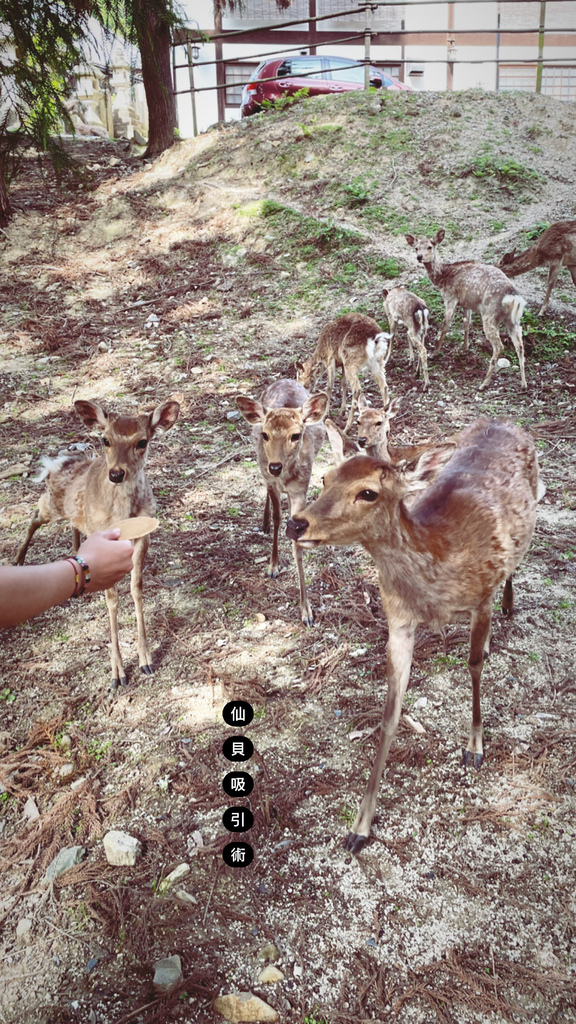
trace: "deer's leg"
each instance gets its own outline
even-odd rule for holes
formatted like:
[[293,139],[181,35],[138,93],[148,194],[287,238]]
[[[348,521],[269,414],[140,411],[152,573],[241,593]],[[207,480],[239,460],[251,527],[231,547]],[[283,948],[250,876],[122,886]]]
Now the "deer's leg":
[[395,624],[389,621],[389,640],[387,650],[387,664],[388,690],[378,749],[366,791],[351,831],[348,835],[344,844],[346,849],[354,853],[360,852],[367,843],[376,806],[381,777],[390,748],[396,732],[401,712],[402,703],[409,679],[415,635],[415,623]]
[[[351,403],[350,410],[344,430],[347,434],[353,423],[354,415],[357,403],[361,390],[360,383],[356,372],[350,368],[348,370],[348,378],[352,394],[351,395]],[[345,403],[346,391],[343,392],[344,400],[344,406],[341,410],[342,414],[345,409]],[[345,378],[343,374],[343,381]]]
[[572,265],[569,265],[565,264],[566,268],[569,272],[571,276],[573,282],[576,287],[576,264]]
[[440,335],[437,339],[433,355],[434,357],[441,350],[447,333],[451,325],[457,305],[457,300],[447,300],[445,297],[445,316]]
[[550,263],[546,294],[538,314],[540,316],[546,311],[552,290],[556,282],[561,268],[563,264],[563,256],[561,259]]
[[[413,339],[415,348],[418,354],[417,371],[421,370],[423,379],[423,389],[426,390],[429,384],[429,378],[427,364],[427,353],[422,335],[415,333]],[[410,334],[408,336],[410,339]]]
[[270,496],[267,491],[262,526],[262,532],[266,534],[270,533]]
[[[328,398],[327,411],[329,411],[331,402],[334,385],[336,368],[334,360],[327,364],[327,378],[326,391]],[[344,387],[344,380],[343,385]]]
[[389,397],[387,381],[385,371],[382,362],[375,359],[369,362],[369,368],[379,388],[381,395],[384,408],[387,406]]
[[149,537],[144,537],[135,541],[134,546],[133,568],[131,574],[131,593],[135,607],[137,623],[137,648],[140,668],[143,673],[149,675],[153,674],[153,666],[147,643],[143,607],[143,570],[149,544]]
[[298,574],[299,584],[299,602],[301,621],[308,626],[312,626],[314,622],[314,617],[308,597],[307,592],[303,564],[303,553],[301,548],[293,541],[293,554]]
[[521,381],[521,387],[524,391],[527,388],[525,370],[524,349],[522,331],[520,324],[512,324],[508,329],[508,333],[517,354],[519,365]]
[[272,578],[277,578],[279,567],[278,542],[278,538],[281,515],[280,499],[278,494],[273,490],[269,488],[268,493],[272,508],[273,526],[273,541],[271,558],[268,575]]
[[508,577],[505,583],[502,600],[502,610],[505,615],[511,614],[514,605],[512,577]]
[[470,309],[466,309],[464,319],[464,351],[468,351],[469,345],[469,335],[471,322],[472,310]]
[[116,690],[119,685],[126,686],[127,680],[119,647],[117,614],[118,604],[118,598],[116,586],[105,591],[105,597],[109,615],[111,636],[111,665],[112,671],[111,690]]
[[34,514],[34,516],[28,528],[26,539],[17,552],[15,565],[24,565],[26,555],[29,546],[35,533],[41,526],[50,521],[50,520],[43,518],[38,508]]
[[478,390],[484,389],[489,383],[493,377],[497,361],[503,350],[503,346],[500,337],[498,327],[493,321],[488,322],[483,319],[483,327],[485,335],[492,347],[492,354],[484,381],[483,381]]
[[480,769],[483,761],[483,729],[480,705],[480,681],[486,646],[490,635],[492,612],[491,600],[486,606],[472,613],[471,618],[471,634],[470,655],[468,664],[472,681],[472,725],[467,746],[463,753],[463,762],[465,766],[469,766],[473,759],[475,769]]
[[81,542],[81,534],[78,529],[74,527],[73,532],[73,548],[74,552],[77,552],[80,546]]

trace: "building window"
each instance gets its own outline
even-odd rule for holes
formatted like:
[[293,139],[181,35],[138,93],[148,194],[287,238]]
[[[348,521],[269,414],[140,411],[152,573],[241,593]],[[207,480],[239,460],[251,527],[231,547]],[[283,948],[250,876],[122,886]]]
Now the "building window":
[[[542,94],[566,101],[576,101],[576,66],[544,66],[542,77]],[[536,65],[500,65],[500,90],[505,91],[525,91],[534,92],[536,88]]]
[[554,97],[561,100],[570,101],[576,100],[576,67],[573,66],[555,67],[546,67],[543,69],[542,86],[542,94]]
[[234,63],[225,65],[226,84],[225,95],[225,105],[228,107],[239,107],[241,103],[242,92],[244,83],[248,81],[253,73],[259,65],[259,63],[244,63],[236,62]]

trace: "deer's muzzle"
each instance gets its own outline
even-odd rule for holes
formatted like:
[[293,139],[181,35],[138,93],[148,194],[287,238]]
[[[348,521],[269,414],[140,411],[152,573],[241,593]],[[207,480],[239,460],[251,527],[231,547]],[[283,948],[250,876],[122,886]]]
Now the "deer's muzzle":
[[124,480],[125,476],[125,471],[122,469],[110,469],[109,472],[109,480],[113,483],[120,483]]
[[283,467],[281,463],[269,463],[268,469],[272,476],[280,476]]
[[302,519],[290,518],[287,523],[287,528],[286,532],[288,538],[294,541],[298,541],[309,525],[308,520]]
[[366,446],[367,442],[367,438],[365,437],[361,437],[357,438],[357,443],[363,448]]

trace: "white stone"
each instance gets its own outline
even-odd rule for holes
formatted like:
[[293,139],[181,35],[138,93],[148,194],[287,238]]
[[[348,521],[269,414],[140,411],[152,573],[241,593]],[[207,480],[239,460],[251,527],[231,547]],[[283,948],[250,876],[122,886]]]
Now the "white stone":
[[141,843],[135,838],[123,832],[114,830],[106,834],[103,841],[105,852],[108,863],[118,866],[126,865],[133,866],[141,853]]
[[190,865],[186,863],[183,863],[179,865],[162,880],[159,886],[159,892],[161,893],[165,892],[173,886],[178,881],[190,872]]
[[24,943],[29,944],[31,937],[31,931],[33,923],[31,919],[27,918],[20,919],[16,928],[16,936],[18,941]]
[[181,961],[179,955],[175,955],[161,960],[154,964],[154,975],[153,984],[157,991],[163,994],[169,993],[177,986],[182,977]]
[[231,993],[215,999],[214,1010],[232,1024],[239,1024],[239,1022],[276,1022],[279,1018],[278,1013],[261,999],[251,993]]
[[497,359],[497,367],[500,368],[508,368],[512,365],[511,364],[510,360],[504,357]]
[[261,971],[258,977],[258,982],[265,984],[274,984],[284,979],[284,975],[283,972],[273,965],[269,965]]

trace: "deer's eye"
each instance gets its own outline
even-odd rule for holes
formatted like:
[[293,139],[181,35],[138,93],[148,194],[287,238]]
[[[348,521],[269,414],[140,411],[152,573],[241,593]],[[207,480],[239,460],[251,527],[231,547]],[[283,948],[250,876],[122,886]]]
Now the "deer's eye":
[[148,442],[146,439],[142,439],[136,445],[137,449],[142,449],[140,450],[146,449]]
[[301,437],[301,433],[294,433],[291,437],[291,441],[294,442],[295,442],[299,441]]
[[105,436],[102,440],[105,447],[110,447],[110,442]]
[[383,421],[380,421],[376,422],[375,426],[377,427],[381,426]]
[[365,489],[359,493],[356,497],[355,501],[362,500],[360,501],[372,502],[376,501],[378,497],[378,493],[369,489]]
[[269,440],[269,436],[267,433],[263,432],[262,433],[262,438],[264,441],[268,441]]

